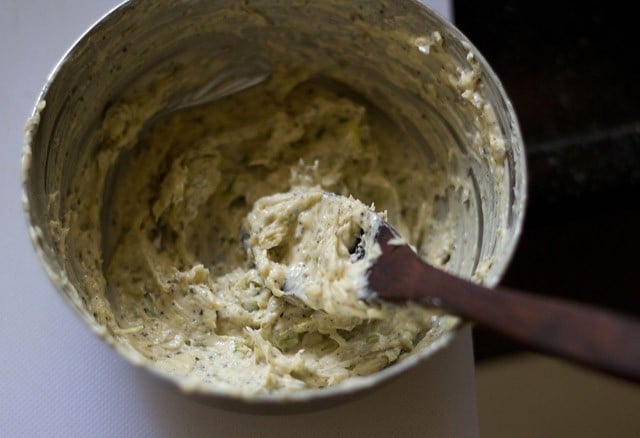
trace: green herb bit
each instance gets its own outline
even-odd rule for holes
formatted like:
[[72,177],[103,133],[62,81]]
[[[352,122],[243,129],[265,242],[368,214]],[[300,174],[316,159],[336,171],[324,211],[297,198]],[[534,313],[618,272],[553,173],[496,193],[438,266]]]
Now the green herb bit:
[[388,363],[392,363],[397,360],[400,354],[400,348],[394,348],[390,350],[388,350],[383,354],[387,357]]
[[366,344],[374,344],[378,342],[379,340],[379,334],[375,333],[371,333],[367,335],[366,340]]
[[259,308],[258,304],[254,301],[250,301],[252,302],[243,302],[242,305],[243,309],[249,312],[254,312],[260,309]]
[[238,341],[234,341],[234,353],[237,353],[241,354],[245,356],[250,352],[250,348],[243,342]]
[[251,290],[254,297],[261,295],[264,291],[265,289],[264,285],[256,281],[252,280],[250,280],[248,284]]
[[405,176],[398,179],[398,183],[399,185],[403,185],[407,183],[409,181],[409,177]]
[[328,156],[327,163],[329,167],[332,167],[337,162],[340,156],[336,153],[332,153]]
[[236,176],[234,175],[229,182],[225,189],[223,193],[225,195],[229,195],[233,193],[234,185],[236,181]]
[[298,344],[299,340],[298,334],[294,332],[290,332],[277,339],[277,345],[283,350],[288,350],[292,348]]

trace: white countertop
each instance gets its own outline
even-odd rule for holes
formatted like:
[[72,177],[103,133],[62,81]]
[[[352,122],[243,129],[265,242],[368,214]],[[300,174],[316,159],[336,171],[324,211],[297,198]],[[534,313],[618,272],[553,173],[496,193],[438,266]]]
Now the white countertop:
[[[39,265],[27,236],[26,221],[20,205],[20,157],[24,124],[47,76],[57,61],[86,28],[118,2],[111,0],[4,0],[0,6],[0,52],[3,61],[0,70],[0,206],[0,258],[0,437],[35,436],[57,437],[84,436],[98,437],[191,436],[397,436],[477,436],[477,414],[470,330],[464,330],[451,347],[385,387],[354,402],[317,413],[283,417],[261,417],[221,411],[190,400],[158,384],[142,371],[131,366],[90,332],[58,295]],[[442,16],[451,17],[449,1],[428,1]]]

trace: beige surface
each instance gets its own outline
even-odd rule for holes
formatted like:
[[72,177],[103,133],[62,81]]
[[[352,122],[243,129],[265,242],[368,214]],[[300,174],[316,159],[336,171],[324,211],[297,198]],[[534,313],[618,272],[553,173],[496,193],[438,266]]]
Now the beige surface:
[[640,387],[619,380],[589,372],[557,360],[531,354],[524,354],[478,366],[477,372],[477,392],[481,437],[506,437],[640,437]]

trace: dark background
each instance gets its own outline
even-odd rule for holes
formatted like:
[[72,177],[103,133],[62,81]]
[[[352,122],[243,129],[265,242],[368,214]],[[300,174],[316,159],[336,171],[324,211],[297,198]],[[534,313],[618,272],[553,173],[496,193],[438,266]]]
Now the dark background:
[[[601,1],[537,3],[503,1],[454,1],[454,19],[457,26],[483,54],[501,79],[518,115],[526,146],[529,175],[529,198],[524,229],[517,252],[503,281],[504,285],[594,304],[640,317],[640,84],[640,21],[635,13],[634,2],[609,2]],[[518,346],[480,328],[474,328],[474,339],[477,360],[482,361],[519,351]]]

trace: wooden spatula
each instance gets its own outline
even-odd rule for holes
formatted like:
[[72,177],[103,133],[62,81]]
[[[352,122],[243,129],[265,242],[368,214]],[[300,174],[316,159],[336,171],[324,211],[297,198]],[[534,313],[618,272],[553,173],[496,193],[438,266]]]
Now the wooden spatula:
[[614,313],[562,300],[501,287],[490,289],[454,276],[429,265],[419,258],[409,246],[389,243],[397,234],[384,220],[376,237],[382,249],[382,255],[370,267],[368,280],[370,288],[380,299],[388,301],[416,301],[440,308],[519,342],[532,349],[547,353],[633,381],[640,382],[640,322]]

